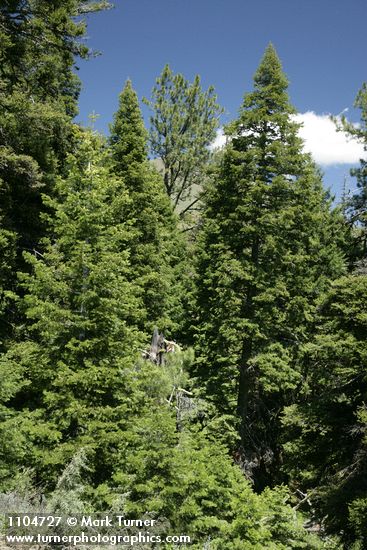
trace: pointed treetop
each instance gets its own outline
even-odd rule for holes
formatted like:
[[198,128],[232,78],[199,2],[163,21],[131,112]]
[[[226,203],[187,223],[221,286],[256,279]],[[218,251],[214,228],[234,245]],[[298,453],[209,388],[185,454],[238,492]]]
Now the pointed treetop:
[[288,86],[288,80],[282,69],[282,65],[275,49],[272,43],[269,43],[266,49],[259,66],[254,76],[254,81],[256,89],[260,89],[276,83],[281,89],[286,90]]
[[121,171],[125,170],[134,163],[143,163],[147,158],[147,131],[144,124],[137,95],[133,88],[131,80],[128,79],[119,97],[119,107],[114,117],[114,122],[111,126],[111,132],[110,141],[116,162]]
[[287,77],[283,71],[280,60],[273,45],[269,43],[254,76],[254,89],[252,92],[245,94],[241,110],[242,116],[246,116],[247,110],[259,109],[261,113],[266,114],[270,117],[274,115],[277,117],[280,115],[287,117],[295,111],[294,107],[290,104],[287,90],[289,82]]
[[89,114],[88,117],[90,121],[90,127],[93,131],[94,130],[96,122],[100,116],[100,115],[93,110],[92,113]]

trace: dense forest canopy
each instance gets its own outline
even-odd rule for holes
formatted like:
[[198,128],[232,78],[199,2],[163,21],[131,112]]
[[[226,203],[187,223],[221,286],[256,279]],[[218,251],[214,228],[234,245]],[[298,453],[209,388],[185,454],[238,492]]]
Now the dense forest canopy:
[[[238,117],[226,126],[226,146],[211,150],[222,111],[213,88],[203,89],[198,75],[192,83],[166,65],[152,88],[150,129],[145,128],[137,94],[130,79],[124,84],[108,137],[75,123],[80,83],[74,72],[76,59],[92,56],[82,40],[87,28],[82,15],[110,8],[107,2],[4,0],[0,9],[0,419],[0,508],[2,513],[46,510],[51,513],[116,511],[138,518],[148,516],[157,520],[162,541],[169,533],[187,533],[194,549],[362,549],[367,546],[367,409],[366,158],[352,173],[357,182],[357,191],[339,207],[324,189],[321,171],[303,148],[288,91],[288,81],[274,46],[269,44],[254,76],[252,91],[245,93]],[[359,127],[340,121],[345,131],[358,136],[367,151],[367,95],[364,83],[355,101],[362,114]]]

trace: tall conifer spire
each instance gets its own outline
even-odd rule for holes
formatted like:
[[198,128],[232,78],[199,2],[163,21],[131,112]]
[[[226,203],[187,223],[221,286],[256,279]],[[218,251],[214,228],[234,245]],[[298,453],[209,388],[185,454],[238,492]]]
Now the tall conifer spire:
[[130,78],[126,83],[119,97],[119,107],[114,117],[114,122],[111,126],[111,134],[110,141],[113,148],[114,157],[116,162],[116,167],[120,173],[131,168],[132,164],[145,162],[147,158],[147,141],[148,135],[142,117],[137,95],[132,86]]
[[[57,199],[48,199],[47,204],[52,213],[49,218],[53,238],[45,242],[43,255],[25,254],[25,258],[33,267],[32,275],[22,275],[25,296],[21,303],[28,321],[28,328],[22,327],[22,340],[13,344],[7,354],[2,356],[2,367],[9,371],[15,370],[19,379],[20,393],[25,386],[26,392],[14,401],[15,410],[8,417],[8,430],[12,431],[12,424],[16,418],[18,437],[27,444],[18,460],[30,466],[52,486],[61,468],[82,446],[90,459],[90,468],[94,473],[100,469],[106,476],[111,470],[110,455],[114,453],[123,437],[123,431],[118,427],[127,414],[124,395],[132,393],[129,373],[143,340],[142,334],[136,329],[141,306],[139,290],[130,276],[131,267],[127,248],[121,251],[121,243],[129,242],[129,225],[125,219],[124,210],[129,198],[116,177],[112,177],[108,169],[109,160],[102,140],[90,131],[79,134],[79,146],[74,156],[69,154],[67,178],[58,180]],[[33,452],[26,455],[30,446]]]
[[203,381],[206,391],[221,412],[232,417],[233,425],[238,427],[244,460],[260,488],[272,470],[273,479],[278,469],[279,437],[280,430],[279,415],[284,404],[289,401],[302,379],[296,359],[302,344],[307,341],[316,298],[325,287],[329,278],[338,275],[342,267],[342,260],[335,241],[335,229],[319,174],[308,155],[302,152],[302,143],[297,134],[297,126],[289,117],[293,111],[287,95],[287,82],[274,48],[270,44],[255,75],[254,91],[245,95],[239,118],[227,128],[231,137],[220,166],[204,196],[204,211],[202,228],[199,237],[198,266],[198,315],[197,348],[198,356],[196,373]]
[[[285,98],[283,94],[287,92],[288,84],[288,80],[283,71],[281,62],[273,45],[270,43],[267,47],[259,66],[256,71],[254,77],[254,91],[252,95],[260,99],[259,95],[266,89],[268,95],[261,97],[266,104],[273,99],[271,95],[276,93],[278,101],[280,99],[284,100]],[[283,107],[283,101],[273,106],[279,109]]]
[[110,143],[114,160],[113,172],[122,179],[129,192],[131,201],[128,211],[131,227],[130,260],[134,268],[132,276],[140,287],[145,307],[145,312],[141,319],[141,329],[151,332],[156,325],[162,330],[172,331],[177,325],[180,308],[180,293],[177,288],[175,270],[182,257],[181,245],[176,221],[169,198],[165,192],[162,179],[148,160],[147,145],[147,136],[137,96],[129,79],[119,97],[119,108],[115,115],[111,131]]

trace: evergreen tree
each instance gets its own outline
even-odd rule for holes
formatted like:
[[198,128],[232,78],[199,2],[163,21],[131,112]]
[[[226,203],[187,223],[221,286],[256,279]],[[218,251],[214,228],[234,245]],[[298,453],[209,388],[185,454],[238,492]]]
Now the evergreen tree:
[[336,280],[321,302],[318,314],[316,335],[301,351],[304,379],[304,387],[299,403],[288,407],[283,420],[285,428],[285,466],[292,482],[292,487],[308,495],[316,521],[323,523],[329,532],[342,533],[347,548],[362,549],[367,544],[366,532],[367,490],[366,474],[367,468],[367,413],[366,409],[367,389],[366,365],[367,355],[366,345],[367,333],[367,275],[356,274]]
[[146,311],[141,318],[141,328],[151,333],[154,326],[159,326],[160,330],[166,330],[171,333],[176,331],[182,316],[180,283],[177,281],[182,277],[184,250],[184,241],[179,235],[175,218],[170,201],[165,192],[162,180],[147,158],[147,132],[144,126],[137,96],[128,80],[119,98],[119,107],[112,126],[110,141],[114,163],[113,172],[121,178],[129,192],[131,200],[127,209],[131,228],[130,259],[133,266],[132,277],[141,290]]
[[272,482],[277,477],[274,469],[279,461],[279,415],[284,404],[292,402],[302,383],[302,376],[297,366],[297,356],[300,346],[308,337],[317,298],[327,285],[330,277],[334,277],[341,272],[343,263],[338,247],[338,218],[332,214],[319,174],[308,155],[302,153],[302,143],[297,134],[298,125],[292,121],[293,108],[289,104],[286,79],[274,48],[269,45],[254,78],[254,91],[245,95],[239,118],[227,130],[231,140],[224,153],[218,172],[206,189],[203,220],[198,245],[198,260],[196,340],[197,362],[195,372],[220,413],[232,417],[232,424],[239,425],[240,449],[248,474],[254,473],[259,488],[268,480],[269,472],[273,470]]
[[[357,192],[347,201],[346,208],[347,219],[353,230],[353,246],[349,252],[352,262],[361,261],[365,263],[367,253],[367,157],[360,160],[360,167],[351,169],[351,175],[357,178]],[[357,95],[355,102],[355,107],[359,108],[361,112],[361,121],[359,125],[352,125],[344,118],[342,122],[342,129],[347,132],[352,136],[359,139],[364,144],[364,149],[367,155],[367,83],[364,83]]]
[[53,234],[45,241],[43,254],[25,254],[26,259],[32,266],[32,274],[21,277],[25,295],[21,305],[28,322],[20,331],[19,342],[13,344],[1,360],[1,375],[6,380],[1,411],[2,483],[12,483],[13,473],[23,464],[33,467],[41,481],[52,486],[64,465],[83,446],[91,465],[90,484],[97,484],[111,473],[119,447],[123,444],[123,431],[134,398],[132,368],[142,339],[137,327],[142,306],[135,285],[131,282],[128,246],[130,237],[125,208],[129,199],[119,180],[111,176],[108,156],[98,137],[90,133],[83,135],[79,132],[80,143],[75,156],[70,156],[68,178],[57,180],[58,199],[47,199],[47,205],[52,211],[49,221]]
[[[128,401],[139,406],[130,409],[124,419],[124,432],[120,431],[119,451],[113,454],[113,466],[111,475],[105,476],[93,491],[90,485],[91,454],[88,446],[78,450],[57,479],[56,489],[42,498],[45,513],[87,513],[106,509],[126,516],[155,520],[154,526],[149,528],[150,535],[160,536],[163,543],[165,535],[182,534],[190,536],[193,549],[209,548],[228,550],[297,549],[318,550],[339,548],[330,537],[325,542],[307,533],[303,526],[304,518],[287,504],[288,496],[285,489],[268,490],[262,495],[256,495],[238,467],[234,465],[225,447],[199,430],[192,420],[186,420],[180,433],[176,429],[176,409],[173,405],[172,388],[182,388],[189,382],[185,370],[191,354],[185,352],[169,355],[165,366],[157,366],[148,361],[137,361],[133,369],[135,384]],[[17,487],[9,498],[0,494],[0,513],[39,511],[34,504],[35,495],[39,496],[39,489],[30,486],[29,474],[17,475]],[[99,453],[104,445],[98,441],[95,447]]]
[[60,169],[73,137],[71,118],[77,114],[77,100],[81,83],[73,71],[76,56],[86,58],[90,50],[79,41],[86,31],[84,21],[75,21],[74,17],[83,11],[106,7],[107,2],[81,2],[77,0],[57,1],[34,0],[4,0],[0,10],[1,28],[0,32],[1,82],[0,86],[1,151],[0,176],[3,180],[2,191],[3,195],[2,204],[6,217],[3,221],[16,230],[19,235],[19,245],[22,250],[32,248],[41,234],[39,213],[42,207],[40,188],[49,190],[56,172]]
[[[0,194],[1,198],[0,215],[1,233],[11,235],[13,249],[8,258],[10,270],[0,272],[0,293],[9,295],[14,291],[18,292],[15,275],[18,270],[24,271],[23,250],[34,250],[45,233],[45,225],[40,214],[45,209],[40,196],[42,192],[52,193],[56,174],[62,172],[66,155],[73,145],[73,131],[71,120],[77,112],[77,100],[80,83],[73,71],[75,57],[88,57],[89,49],[79,41],[85,33],[85,21],[75,21],[75,15],[109,6],[106,2],[81,2],[77,0],[4,0],[0,7],[0,123],[1,127],[0,146]],[[4,316],[0,316],[0,339],[4,340],[11,332],[11,324],[19,322],[13,304],[8,299]]]
[[151,117],[150,142],[152,152],[163,164],[163,174],[166,191],[171,198],[175,208],[182,218],[192,211],[199,201],[201,187],[204,179],[205,167],[210,157],[209,146],[214,140],[218,126],[218,120],[222,110],[217,103],[217,99],[212,86],[204,92],[201,87],[200,76],[196,76],[193,83],[188,82],[182,74],[174,74],[167,64],[158,78],[152,92],[152,101],[144,100],[153,112]]
[[316,537],[308,534],[303,527],[303,518],[287,505],[288,496],[285,489],[268,490],[262,495],[256,495],[238,466],[233,463],[226,447],[204,430],[199,429],[194,419],[198,412],[194,402],[190,397],[193,408],[182,420],[180,430],[177,431],[177,410],[174,404],[182,411],[185,406],[175,392],[180,391],[191,382],[187,379],[186,367],[191,363],[190,351],[169,355],[165,365],[159,367],[142,360],[136,372],[138,380],[137,388],[144,396],[137,415],[131,421],[125,455],[116,466],[116,473],[97,492],[99,509],[122,509],[127,517],[146,517],[156,519],[154,529],[149,528],[150,533],[164,537],[172,533],[189,534],[193,548],[201,549],[206,546],[225,550],[262,548],[277,549],[305,548],[309,549],[338,548],[330,538],[325,544]]

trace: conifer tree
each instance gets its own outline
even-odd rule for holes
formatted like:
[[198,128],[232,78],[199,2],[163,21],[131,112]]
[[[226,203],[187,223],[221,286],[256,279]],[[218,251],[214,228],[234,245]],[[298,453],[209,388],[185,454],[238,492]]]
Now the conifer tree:
[[279,415],[284,404],[293,400],[303,380],[296,361],[299,345],[307,339],[317,297],[328,284],[328,280],[341,272],[343,263],[338,247],[338,220],[331,214],[320,176],[309,156],[302,152],[302,143],[297,134],[298,127],[291,117],[293,111],[287,93],[287,80],[273,46],[269,45],[254,78],[254,91],[245,95],[239,118],[227,130],[231,140],[224,153],[218,172],[206,189],[203,221],[198,243],[197,320],[196,350],[198,358],[195,372],[221,413],[229,416],[239,430],[241,451],[249,475],[253,470],[259,487],[267,480],[268,473],[278,463],[279,445]]
[[366,341],[367,337],[367,274],[353,274],[336,280],[321,301],[317,317],[317,329],[314,338],[300,350],[304,376],[304,389],[298,403],[290,406],[286,409],[283,421],[285,428],[284,439],[285,467],[291,479],[292,487],[308,495],[312,509],[305,503],[305,509],[314,513],[316,521],[323,523],[328,532],[341,533],[347,548],[364,548],[367,543],[366,518],[367,504],[367,482],[366,478],[367,460],[367,379],[365,366],[367,359]]
[[0,442],[3,448],[1,472],[8,481],[20,465],[32,466],[42,482],[52,485],[61,469],[80,447],[84,448],[91,466],[91,484],[96,483],[110,474],[119,446],[123,444],[122,434],[133,399],[131,368],[142,339],[137,327],[142,305],[135,287],[131,280],[128,247],[130,237],[125,209],[129,199],[120,181],[111,176],[108,157],[97,135],[79,133],[80,144],[75,156],[70,156],[68,177],[57,181],[57,199],[46,199],[52,214],[49,221],[53,232],[45,243],[43,254],[25,253],[26,259],[32,266],[32,274],[21,277],[25,295],[21,305],[28,323],[20,329],[19,342],[12,345],[1,361],[1,372],[9,386],[3,398]]
[[[129,443],[123,463],[111,480],[99,489],[99,497],[104,496],[106,504],[100,504],[100,508],[121,506],[121,494],[124,494],[123,507],[127,516],[156,518],[156,524],[150,533],[163,537],[174,532],[190,535],[193,548],[201,549],[209,544],[215,548],[232,549],[275,548],[279,549],[304,548],[310,549],[339,548],[330,538],[326,545],[315,536],[309,535],[303,527],[303,519],[287,503],[288,497],[286,489],[267,490],[261,495],[256,495],[237,464],[233,464],[227,447],[209,434],[208,430],[202,430],[194,420],[203,404],[189,398],[192,409],[182,396],[176,400],[174,393],[190,384],[186,369],[194,358],[190,350],[169,355],[164,366],[157,366],[145,360],[138,366],[139,390],[145,397],[129,431]],[[181,411],[180,431],[177,431],[177,408]]]
[[161,330],[166,330],[171,333],[176,329],[181,316],[180,275],[182,283],[182,264],[184,253],[184,242],[178,232],[176,218],[173,213],[170,201],[164,190],[162,179],[148,160],[147,151],[147,134],[140,110],[137,96],[129,79],[119,97],[119,108],[115,115],[114,122],[111,128],[110,144],[114,161],[113,171],[124,183],[131,199],[127,210],[131,227],[130,260],[133,267],[132,276],[135,282],[141,289],[145,310],[141,318],[141,328],[150,332],[156,324]]
[[357,95],[355,102],[355,107],[359,108],[361,112],[361,121],[359,125],[355,125],[351,124],[344,118],[342,122],[342,128],[363,144],[365,153],[364,158],[360,159],[360,164],[358,168],[351,169],[351,175],[356,178],[357,186],[357,191],[346,203],[346,209],[347,219],[353,231],[353,246],[349,250],[352,262],[366,262],[367,248],[367,83],[365,82],[362,86]]
[[150,143],[152,154],[163,162],[163,173],[165,188],[181,218],[187,218],[188,213],[192,212],[199,200],[205,172],[205,167],[210,158],[209,146],[214,140],[219,123],[219,116],[223,111],[217,103],[217,97],[212,86],[203,92],[199,75],[197,75],[192,83],[186,80],[182,74],[174,74],[167,64],[157,79],[152,92],[152,100],[144,100],[152,110],[150,134]]
[[[76,114],[80,82],[73,70],[76,57],[88,58],[89,50],[80,40],[86,29],[84,21],[74,19],[79,14],[109,7],[107,2],[82,2],[78,0],[3,0],[0,7],[0,130],[0,233],[14,236],[11,240],[13,249],[8,257],[11,274],[0,271],[0,293],[10,295],[21,292],[17,286],[16,273],[26,268],[23,258],[23,250],[40,250],[39,240],[45,235],[45,222],[41,214],[45,208],[41,198],[42,192],[52,193],[56,175],[63,172],[66,153],[72,149],[74,138],[72,119]],[[12,326],[20,322],[14,302],[7,299],[4,317],[0,316],[0,338],[5,339],[12,334]]]
[[73,70],[76,57],[88,58],[89,49],[79,40],[86,32],[85,22],[74,19],[81,12],[93,11],[108,6],[108,2],[83,2],[72,0],[47,2],[43,0],[5,0],[0,9],[0,31],[1,83],[0,90],[1,152],[0,171],[2,199],[3,223],[18,233],[19,259],[24,249],[31,249],[45,232],[39,214],[42,208],[41,193],[52,189],[55,174],[61,171],[66,154],[70,149],[73,139],[71,119],[77,114],[77,102],[80,86],[80,82]]

